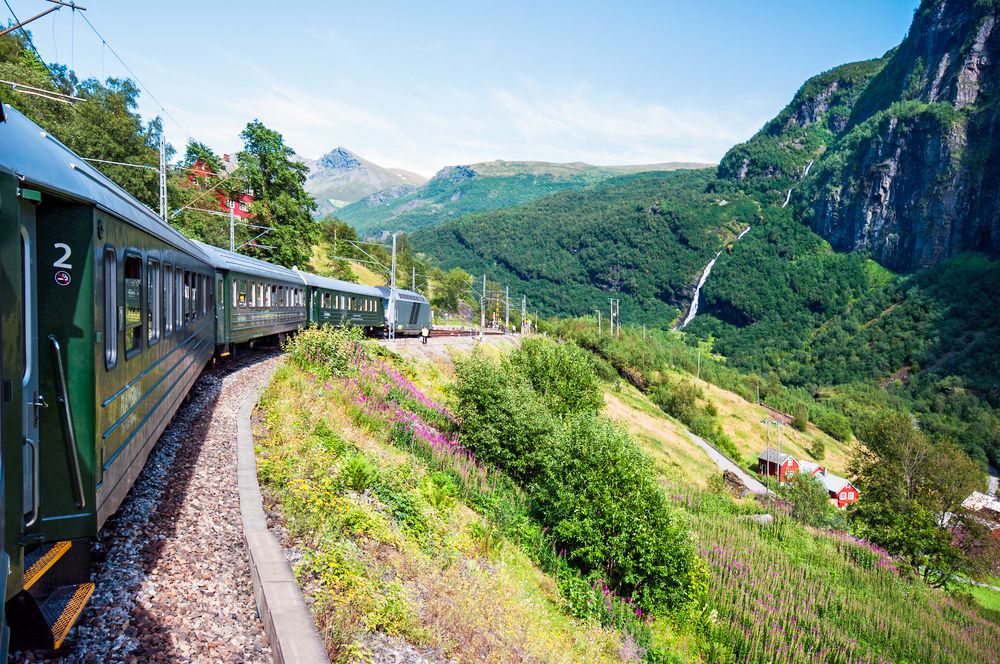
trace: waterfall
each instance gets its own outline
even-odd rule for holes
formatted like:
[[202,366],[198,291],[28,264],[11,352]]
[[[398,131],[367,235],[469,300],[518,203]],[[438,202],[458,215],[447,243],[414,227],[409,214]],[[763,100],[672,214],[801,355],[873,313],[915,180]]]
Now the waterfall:
[[784,202],[781,207],[784,208],[788,205],[792,191],[791,187],[787,193],[786,198]]
[[[677,329],[684,329],[695,317],[697,313],[700,295],[700,292],[707,280],[716,262],[722,253],[721,249],[710,262],[705,267],[697,283],[695,292],[688,312],[683,322],[679,325]],[[736,242],[739,240],[750,231],[751,226],[749,225],[740,232],[736,238]]]

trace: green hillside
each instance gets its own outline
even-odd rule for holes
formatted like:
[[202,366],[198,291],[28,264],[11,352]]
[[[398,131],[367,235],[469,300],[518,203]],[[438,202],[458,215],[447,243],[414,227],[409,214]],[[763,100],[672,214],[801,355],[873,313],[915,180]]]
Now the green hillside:
[[581,163],[559,163],[500,160],[467,166],[454,166],[443,169],[424,185],[415,190],[398,188],[378,192],[339,210],[335,216],[355,227],[360,235],[375,235],[385,231],[412,231],[467,214],[521,205],[555,192],[579,188],[611,178],[635,172],[653,172],[702,167],[707,164],[674,163],[639,166],[597,166]]
[[491,278],[511,285],[512,292],[525,292],[531,304],[544,314],[578,315],[605,308],[610,294],[622,298],[622,319],[667,325],[678,316],[679,308],[690,299],[691,286],[706,262],[747,226],[759,221],[759,208],[752,199],[735,191],[723,198],[708,190],[715,178],[710,170],[624,176],[576,191],[560,192],[523,206],[470,215],[413,234],[413,246],[435,258],[444,268],[459,266],[474,273],[487,272]]

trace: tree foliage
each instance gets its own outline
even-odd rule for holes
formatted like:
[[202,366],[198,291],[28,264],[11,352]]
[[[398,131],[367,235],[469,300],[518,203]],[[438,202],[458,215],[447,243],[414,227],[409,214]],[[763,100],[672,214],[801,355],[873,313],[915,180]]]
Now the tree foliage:
[[274,247],[255,249],[261,258],[286,266],[304,266],[310,259],[313,245],[320,237],[319,227],[311,215],[317,204],[304,188],[308,170],[305,165],[291,159],[295,152],[284,143],[283,135],[253,119],[240,134],[245,148],[237,155],[242,177],[255,196],[250,210],[260,226],[269,226],[272,230],[260,241]]

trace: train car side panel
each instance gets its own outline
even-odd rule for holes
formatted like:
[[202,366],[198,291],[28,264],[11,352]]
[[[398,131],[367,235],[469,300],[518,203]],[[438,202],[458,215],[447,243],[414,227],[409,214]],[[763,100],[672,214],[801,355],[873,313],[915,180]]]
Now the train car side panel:
[[[141,470],[150,451],[214,351],[215,344],[213,268],[202,261],[108,215],[102,215],[103,232],[94,253],[100,264],[93,303],[96,318],[103,328],[102,343],[94,349],[98,451],[98,526],[114,513]],[[167,264],[173,283],[167,298],[167,289],[157,289],[156,283],[164,284]]]

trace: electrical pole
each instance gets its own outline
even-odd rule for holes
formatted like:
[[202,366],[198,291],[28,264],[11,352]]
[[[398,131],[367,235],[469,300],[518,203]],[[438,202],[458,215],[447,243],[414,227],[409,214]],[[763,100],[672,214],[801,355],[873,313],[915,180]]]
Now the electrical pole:
[[505,321],[504,334],[509,334],[509,321],[510,309],[509,290],[509,286],[505,286]]
[[160,216],[165,222],[168,217],[167,187],[166,184],[166,162],[165,139],[162,128],[159,139],[159,178],[160,200]]
[[521,333],[523,336],[524,332],[525,323],[527,318],[526,303],[526,295],[522,295],[521,320]]
[[484,272],[481,302],[480,341],[484,340],[486,315],[485,311],[486,303],[486,298],[487,278]]
[[229,250],[235,253],[235,216],[234,212],[235,202],[231,200],[229,202]]
[[616,298],[609,298],[610,317],[609,318],[609,332],[612,337],[620,336],[620,299]]
[[598,333],[600,337],[602,334],[602,317],[601,310],[599,309],[595,309],[596,314],[597,312],[598,322]]
[[413,266],[412,269],[412,273],[411,290],[415,291],[416,290],[415,283],[415,266]]
[[389,301],[388,330],[389,339],[395,339],[396,323],[397,312],[396,311],[397,294],[396,275],[397,267],[396,258],[396,233],[392,233],[392,240],[391,266],[390,279],[390,294]]

